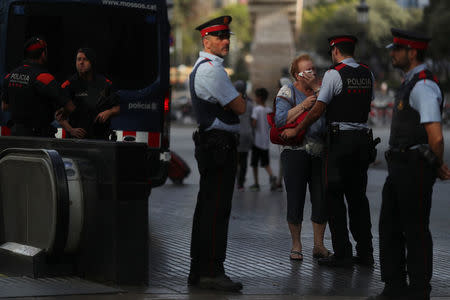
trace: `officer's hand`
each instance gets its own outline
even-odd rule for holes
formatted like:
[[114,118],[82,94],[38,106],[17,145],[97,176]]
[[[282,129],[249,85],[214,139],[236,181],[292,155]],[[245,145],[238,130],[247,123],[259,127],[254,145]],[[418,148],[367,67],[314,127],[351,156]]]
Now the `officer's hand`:
[[298,134],[296,128],[287,128],[289,129],[285,129],[281,134],[281,136],[284,140],[288,140],[295,137]]
[[438,177],[442,180],[449,180],[450,178],[450,171],[447,165],[446,164],[442,164],[442,165],[438,170]]
[[83,138],[86,136],[86,131],[82,128],[72,128],[71,132],[70,130],[70,135],[76,138],[82,139]]
[[95,120],[95,122],[104,123],[110,118],[110,112],[111,111],[107,110],[105,111],[104,111],[98,114]]
[[58,109],[55,113],[55,119],[59,122],[65,119],[66,118],[64,112],[64,108],[62,108]]
[[312,95],[308,97],[300,104],[303,105],[306,110],[310,110],[315,103],[317,99],[317,97],[316,95]]

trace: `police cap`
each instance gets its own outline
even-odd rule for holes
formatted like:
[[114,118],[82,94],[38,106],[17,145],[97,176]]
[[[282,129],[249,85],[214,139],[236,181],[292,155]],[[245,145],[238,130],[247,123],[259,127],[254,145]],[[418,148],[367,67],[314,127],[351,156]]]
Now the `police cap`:
[[28,53],[36,51],[41,49],[45,49],[47,46],[47,44],[45,40],[39,37],[33,37],[31,38],[25,42],[24,47],[24,53]]
[[212,35],[220,37],[221,36],[229,37],[232,33],[230,30],[229,25],[232,21],[232,17],[230,16],[222,16],[217,18],[216,18],[206,22],[202,24],[195,28],[196,30],[200,31],[202,37],[209,35]]
[[337,35],[328,38],[329,46],[330,48],[340,43],[349,43],[356,44],[358,40],[355,36],[351,35]]
[[409,31],[393,28],[391,28],[391,32],[393,36],[393,42],[385,47],[389,49],[396,48],[405,48],[423,50],[427,49],[428,45],[431,40],[431,38],[422,34],[417,32]]

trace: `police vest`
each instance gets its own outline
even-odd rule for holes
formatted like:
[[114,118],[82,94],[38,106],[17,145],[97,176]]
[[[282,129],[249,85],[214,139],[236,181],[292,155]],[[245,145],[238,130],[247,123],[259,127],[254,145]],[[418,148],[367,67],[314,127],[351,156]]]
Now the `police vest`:
[[368,67],[361,64],[356,68],[354,68],[343,63],[339,63],[331,68],[337,70],[342,80],[342,89],[340,94],[334,96],[327,107],[326,118],[328,123],[337,122],[367,123],[368,115],[370,111],[370,105],[372,98],[372,92],[373,86],[371,73]]
[[[429,70],[423,70],[413,76],[412,80],[403,83],[397,91],[395,98],[389,143],[392,148],[406,149],[414,145],[423,144],[428,144],[428,137],[424,126],[420,122],[420,116],[419,112],[412,108],[409,101],[411,91],[419,80],[423,80],[427,79],[432,80],[439,85],[437,78]],[[440,108],[442,113],[443,105],[443,97]],[[421,99],[421,101],[428,101],[433,99]],[[443,94],[441,89],[441,98]]]
[[95,119],[99,113],[112,108],[113,107],[120,104],[120,99],[112,90],[112,82],[102,75],[96,73],[91,81],[81,79],[77,73],[61,85],[62,89],[67,93],[69,97],[73,102],[76,108],[69,116],[69,122],[72,127],[77,128],[83,128],[86,132],[86,138],[91,138],[104,139],[109,135],[111,119],[108,119],[105,123],[95,122]]
[[201,64],[205,63],[210,61],[210,59],[206,59],[200,62],[199,62],[190,75],[190,92],[193,106],[196,116],[199,127],[202,130],[209,128],[213,123],[216,118],[228,125],[233,125],[239,123],[239,117],[235,113],[230,110],[226,110],[218,103],[212,103],[208,101],[202,99],[198,97],[195,91],[195,77],[198,69]]
[[[57,108],[55,101],[50,99],[51,94],[60,92],[54,90],[56,83],[54,77],[38,64],[25,64],[11,71],[5,79],[7,97],[12,121],[29,127],[41,128],[50,126],[50,124],[54,119],[54,114]],[[48,87],[51,82],[52,88]]]

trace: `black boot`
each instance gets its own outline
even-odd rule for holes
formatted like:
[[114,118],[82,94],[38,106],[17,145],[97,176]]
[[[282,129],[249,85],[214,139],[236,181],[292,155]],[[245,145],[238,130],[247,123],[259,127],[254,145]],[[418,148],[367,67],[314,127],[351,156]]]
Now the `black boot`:
[[353,265],[351,257],[345,257],[341,258],[337,257],[333,254],[328,257],[318,259],[318,264],[323,266],[334,267],[350,267]]
[[213,277],[200,277],[198,281],[197,287],[203,289],[209,289],[222,291],[229,292],[236,292],[240,291],[243,287],[243,286],[240,282],[236,282],[232,281],[229,277],[224,274]]

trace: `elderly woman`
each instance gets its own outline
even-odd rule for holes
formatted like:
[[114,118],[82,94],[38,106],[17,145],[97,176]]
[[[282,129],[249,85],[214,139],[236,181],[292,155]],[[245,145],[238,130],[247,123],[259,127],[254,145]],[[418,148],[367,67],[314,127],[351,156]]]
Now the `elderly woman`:
[[[312,221],[314,236],[313,258],[324,258],[331,254],[324,246],[323,241],[327,218],[327,208],[325,204],[324,186],[322,179],[322,153],[325,129],[325,121],[323,117],[307,129],[302,145],[282,146],[281,161],[287,195],[287,220],[292,240],[292,248],[290,254],[290,260],[303,260],[301,233],[306,192],[306,187],[309,187],[312,210]],[[294,83],[282,87],[279,91],[276,99],[275,120],[277,128],[296,120],[298,116],[312,107],[316,100],[316,94],[320,88],[320,83],[317,79],[314,65],[310,56],[305,54],[294,59],[291,65],[290,74],[295,79]]]

